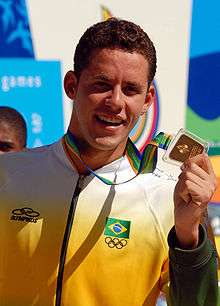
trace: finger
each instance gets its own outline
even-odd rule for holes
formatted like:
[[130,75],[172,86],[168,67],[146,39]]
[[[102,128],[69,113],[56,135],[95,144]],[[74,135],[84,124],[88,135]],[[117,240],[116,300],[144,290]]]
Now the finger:
[[210,200],[212,196],[212,192],[209,188],[209,186],[205,186],[201,187],[194,183],[195,182],[186,181],[185,184],[186,184],[186,188],[193,201],[197,203],[203,203],[207,204]]
[[200,223],[204,224],[204,220],[203,216],[205,212],[207,212],[208,207],[208,203],[205,202],[193,201],[194,200],[190,201],[188,205],[191,205],[195,207],[195,208],[199,208],[203,212],[201,216],[200,217]]
[[185,187],[185,183],[184,185],[181,180],[179,180],[176,185],[174,195],[174,199],[177,194],[184,202],[188,203],[191,199],[191,198],[188,191],[187,190],[186,185]]
[[195,173],[191,171],[186,171],[182,172],[179,176],[179,180],[184,183],[184,182],[188,181],[193,183],[197,185],[202,188],[205,187],[206,187],[207,184],[209,184],[210,179],[207,173],[205,172],[201,169],[204,172],[202,172],[200,177],[197,172]]
[[[207,186],[213,194],[217,187],[217,181],[211,162],[206,154],[203,155],[202,159],[204,163],[205,161],[208,170],[204,170],[197,164],[191,161],[196,161],[195,158],[193,158],[189,160],[185,163],[185,167],[182,173],[186,173],[185,179],[186,177],[187,179],[187,173],[191,172],[193,173],[202,179],[208,184]],[[201,183],[202,182],[199,182],[199,186]],[[193,181],[195,182],[194,178]],[[184,175],[183,178],[184,180]]]
[[185,173],[184,172],[183,174],[181,174],[178,182],[176,186],[176,190],[179,195],[183,200],[187,202],[190,198],[196,202],[209,202],[213,194],[214,187],[212,183],[208,182],[197,177],[192,173],[189,174],[189,178],[185,178]]
[[211,179],[210,175],[200,167],[197,164],[189,162],[187,167],[183,170],[181,174],[185,175],[185,177],[189,177],[187,176],[191,174],[190,173],[194,174],[195,175],[199,178],[206,181],[210,181]]
[[202,153],[202,154],[197,155],[189,159],[184,163],[184,167],[186,168],[190,163],[194,163],[196,164],[209,174],[212,175],[214,175],[214,171],[211,163],[209,159],[207,154],[206,153]]
[[181,196],[182,200],[184,200],[185,203],[189,203],[192,199],[189,193],[185,188],[184,191],[183,189],[181,193],[180,194],[180,198]]
[[201,208],[202,204],[203,203],[199,202],[192,201],[188,204],[194,205],[200,208]]

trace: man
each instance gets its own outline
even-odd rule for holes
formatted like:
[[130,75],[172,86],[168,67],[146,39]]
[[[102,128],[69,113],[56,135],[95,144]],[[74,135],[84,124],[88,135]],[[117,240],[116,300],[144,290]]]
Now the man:
[[10,152],[15,152],[23,150],[26,146],[27,133],[27,129],[25,121],[21,114],[13,108],[5,106],[0,106],[0,155],[1,153]]
[[[145,155],[141,158],[134,146],[128,138],[128,134],[142,114],[147,111],[155,94],[152,84],[156,68],[156,58],[154,46],[147,35],[139,26],[127,21],[112,18],[107,21],[96,24],[87,30],[81,38],[76,48],[74,59],[74,70],[67,73],[64,80],[64,89],[74,105],[68,132],[60,141],[49,146],[0,158],[0,190],[1,212],[0,229],[1,233],[0,268],[0,304],[5,305],[72,306],[155,305],[160,290],[167,290],[171,305],[185,306],[216,305],[217,292],[216,259],[214,248],[207,238],[205,228],[199,223],[216,186],[216,180],[208,158],[204,153],[185,162],[177,184],[159,176],[155,171],[156,147],[155,142],[148,146]],[[168,250],[170,254],[170,290],[166,286],[168,282]],[[168,232],[169,238],[170,252],[167,242]]]

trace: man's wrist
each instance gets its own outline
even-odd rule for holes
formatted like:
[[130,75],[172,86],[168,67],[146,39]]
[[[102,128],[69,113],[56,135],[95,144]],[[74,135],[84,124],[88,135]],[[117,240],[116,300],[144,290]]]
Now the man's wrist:
[[186,230],[184,230],[176,225],[175,226],[175,230],[178,246],[182,249],[193,249],[197,247],[199,242],[199,222],[198,224]]
[[178,244],[177,238],[176,236],[175,227],[173,227],[170,231],[168,235],[169,255],[171,261],[176,263],[183,267],[183,268],[188,266],[191,267],[199,265],[203,262],[206,262],[207,260],[211,255],[214,249],[211,242],[207,238],[207,234],[206,230],[204,226],[200,224],[199,227],[199,242],[197,248],[193,249],[182,249]]

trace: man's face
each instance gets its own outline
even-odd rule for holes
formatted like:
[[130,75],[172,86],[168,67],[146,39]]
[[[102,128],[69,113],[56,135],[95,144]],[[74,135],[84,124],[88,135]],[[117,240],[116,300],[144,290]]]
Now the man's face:
[[67,84],[70,77],[74,90],[72,96],[68,91],[68,84],[66,87],[66,91],[69,97],[73,99],[75,103],[71,120],[70,129],[81,144],[85,144],[87,148],[91,148],[101,150],[113,150],[120,145],[123,151],[129,134],[137,121],[140,115],[144,113],[153,99],[154,91],[152,85],[147,94],[148,82],[148,74],[149,68],[147,60],[141,54],[135,53],[129,53],[119,49],[109,50],[111,49],[101,49],[94,52],[88,67],[82,71],[78,81],[73,73],[69,77],[66,75],[65,81]]
[[7,124],[2,123],[1,125],[0,123],[0,154],[2,154],[8,152],[12,152],[21,151],[23,148],[20,143],[17,136],[15,131]]

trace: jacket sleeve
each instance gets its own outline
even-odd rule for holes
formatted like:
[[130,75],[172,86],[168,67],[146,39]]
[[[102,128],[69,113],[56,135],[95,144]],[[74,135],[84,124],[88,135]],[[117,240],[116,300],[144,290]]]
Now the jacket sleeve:
[[206,230],[201,224],[199,231],[200,239],[199,245],[196,249],[188,250],[184,250],[177,247],[177,240],[174,227],[171,230],[168,236],[169,252],[169,275],[170,281],[168,303],[169,306],[217,306],[218,292],[217,262],[216,251],[211,241],[207,237]]

